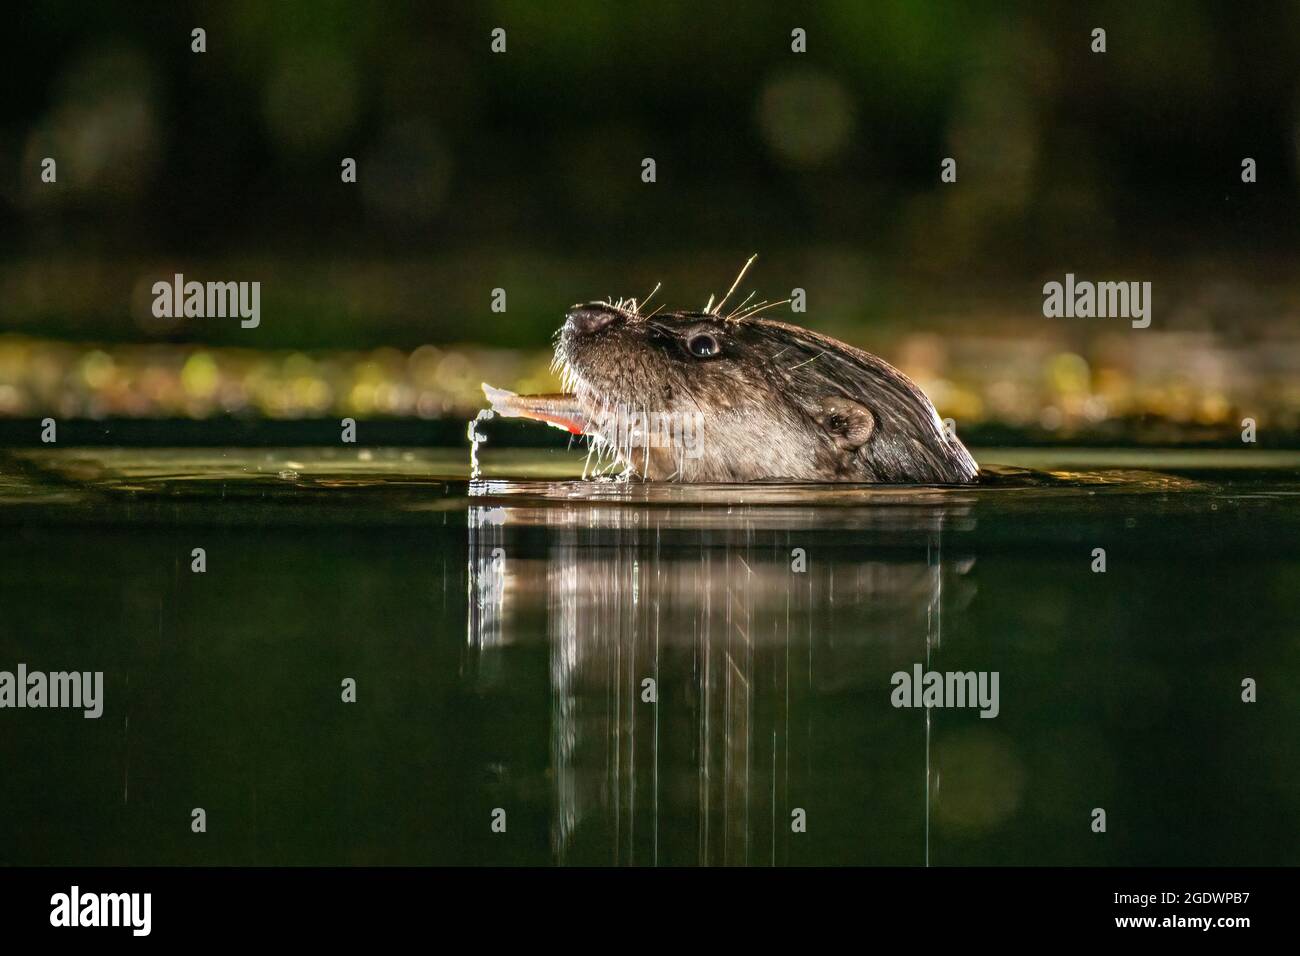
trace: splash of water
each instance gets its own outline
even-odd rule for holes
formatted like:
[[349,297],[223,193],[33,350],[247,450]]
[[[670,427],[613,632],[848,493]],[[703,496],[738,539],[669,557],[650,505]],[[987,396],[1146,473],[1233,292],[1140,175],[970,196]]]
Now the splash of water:
[[479,411],[475,418],[470,421],[467,426],[467,436],[470,442],[471,449],[470,460],[470,480],[480,478],[481,470],[478,458],[478,452],[479,446],[487,441],[487,437],[478,431],[479,424],[494,417],[495,413],[492,408],[486,408]]

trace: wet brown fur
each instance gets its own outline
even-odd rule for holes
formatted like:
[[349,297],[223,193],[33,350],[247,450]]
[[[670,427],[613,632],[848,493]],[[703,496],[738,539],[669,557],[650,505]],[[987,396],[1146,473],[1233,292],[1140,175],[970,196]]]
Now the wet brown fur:
[[[698,456],[683,448],[630,441],[615,449],[595,434],[596,447],[629,473],[650,480],[713,481],[792,480],[909,483],[966,483],[976,479],[979,468],[961,441],[946,432],[927,396],[900,371],[868,352],[801,327],[760,317],[764,305],[722,316],[717,311],[649,313],[633,300],[576,305],[557,335],[555,365],[563,380],[591,421],[607,420],[614,409],[636,409],[678,416],[699,414]],[[721,350],[716,357],[697,357],[687,348],[693,337],[708,333]]]

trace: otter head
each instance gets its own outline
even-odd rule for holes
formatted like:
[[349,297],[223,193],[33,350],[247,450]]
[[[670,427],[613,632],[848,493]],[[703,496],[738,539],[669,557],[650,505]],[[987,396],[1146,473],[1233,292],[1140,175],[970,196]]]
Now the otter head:
[[748,314],[724,317],[715,312],[658,312],[643,316],[637,308],[603,302],[573,306],[557,336],[554,362],[582,422],[581,430],[622,466],[647,479],[697,481],[787,480],[952,483],[973,481],[979,470],[965,447],[946,431],[929,399],[905,375],[875,356],[815,332]]

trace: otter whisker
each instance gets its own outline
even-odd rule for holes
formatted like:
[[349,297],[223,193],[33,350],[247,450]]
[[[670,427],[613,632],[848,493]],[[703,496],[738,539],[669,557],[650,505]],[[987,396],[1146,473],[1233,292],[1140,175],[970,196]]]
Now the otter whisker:
[[722,306],[734,292],[757,257],[756,253],[749,258],[741,269],[735,280],[726,294],[717,304],[716,309],[706,309],[706,312],[713,312],[714,315],[720,312]]
[[793,371],[818,359],[823,357],[826,353],[824,351],[792,367],[786,371]]
[[659,281],[649,294],[641,301],[640,305],[642,308],[657,294],[663,284]]
[[748,310],[742,313],[739,308],[724,318],[725,322],[738,322],[768,305],[768,300],[762,300]]
[[747,319],[773,308],[792,302],[792,299],[787,299],[770,302],[764,302],[737,317],[736,321]]
[[751,293],[726,317],[729,321],[738,313],[744,310],[744,309],[755,296],[757,292],[751,291]]

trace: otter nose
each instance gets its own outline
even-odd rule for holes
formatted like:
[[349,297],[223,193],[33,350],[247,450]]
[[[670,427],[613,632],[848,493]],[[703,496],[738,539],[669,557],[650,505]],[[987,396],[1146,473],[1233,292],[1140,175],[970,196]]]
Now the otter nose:
[[593,334],[610,325],[620,318],[621,313],[611,307],[600,304],[589,304],[573,307],[566,315],[566,324],[576,332],[580,334]]

